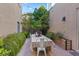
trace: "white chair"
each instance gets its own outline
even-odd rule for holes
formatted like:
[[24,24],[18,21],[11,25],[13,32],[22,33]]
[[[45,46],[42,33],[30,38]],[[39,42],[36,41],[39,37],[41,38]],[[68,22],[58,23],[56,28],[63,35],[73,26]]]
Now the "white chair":
[[31,51],[33,51],[32,42],[33,39],[35,39],[35,35],[30,33],[31,45],[30,43],[31,47],[30,45],[31,48]]
[[46,55],[46,50],[44,46],[44,40],[45,39],[41,38],[39,43],[39,47],[37,47],[37,57],[39,55],[40,51],[44,51],[45,57]]
[[38,37],[38,33],[36,31],[35,36]]

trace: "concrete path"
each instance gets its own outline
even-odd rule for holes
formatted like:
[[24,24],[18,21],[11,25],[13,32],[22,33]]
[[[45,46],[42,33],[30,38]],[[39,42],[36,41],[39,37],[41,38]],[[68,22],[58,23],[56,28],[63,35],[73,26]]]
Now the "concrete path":
[[60,47],[56,45],[55,45],[53,49],[52,47],[53,51],[52,49],[53,53],[52,55],[57,56],[72,56],[72,54],[71,54],[67,51]]
[[26,39],[26,40],[22,48],[18,54],[17,56],[31,56],[32,55],[30,46],[31,40],[30,39]]
[[[31,44],[31,40],[30,39],[26,39],[26,40],[22,48],[18,54],[17,56],[32,56],[30,45]],[[52,53],[53,51],[52,56],[71,56],[73,54],[71,54],[67,51],[63,49],[56,45],[55,44],[54,48],[52,44]]]
[[68,51],[74,56],[79,56],[79,51],[71,50],[73,51]]

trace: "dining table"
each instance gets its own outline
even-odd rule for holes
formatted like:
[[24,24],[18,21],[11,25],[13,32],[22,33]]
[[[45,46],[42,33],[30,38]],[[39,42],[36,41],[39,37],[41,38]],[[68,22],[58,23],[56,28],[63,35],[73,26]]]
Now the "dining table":
[[42,37],[44,40],[44,47],[47,49],[45,50],[53,51],[51,49],[52,45],[55,45],[51,39],[43,35],[39,36],[37,36],[34,34],[32,34],[31,37],[31,47],[33,50],[34,51],[35,50],[36,51],[39,46],[39,44]]

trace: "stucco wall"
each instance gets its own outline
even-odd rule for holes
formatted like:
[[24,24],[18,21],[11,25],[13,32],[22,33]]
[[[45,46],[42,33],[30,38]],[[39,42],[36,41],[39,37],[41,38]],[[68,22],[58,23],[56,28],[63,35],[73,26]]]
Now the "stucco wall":
[[0,36],[6,36],[8,34],[12,33],[17,32],[17,21],[21,21],[20,20],[21,13],[19,5],[14,3],[11,4],[10,2],[9,4],[7,3],[2,4],[4,3],[1,4],[0,2]]
[[[76,17],[77,13],[76,15],[76,8],[78,8],[79,6],[79,4],[71,3],[57,3],[59,4],[55,4],[55,7],[54,5],[53,9],[50,10],[49,14],[50,24],[49,22],[50,26],[50,31],[55,32],[60,32],[64,33],[65,37],[70,40],[72,40],[72,48],[76,50],[78,50],[78,45],[79,41],[78,43],[77,32],[77,24],[76,19],[77,21]],[[65,15],[66,19],[65,23],[64,21],[63,23],[62,19]]]

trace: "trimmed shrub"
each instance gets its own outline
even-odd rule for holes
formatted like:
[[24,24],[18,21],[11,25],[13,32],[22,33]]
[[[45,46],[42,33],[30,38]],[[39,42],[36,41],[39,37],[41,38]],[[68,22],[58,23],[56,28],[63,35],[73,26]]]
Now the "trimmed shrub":
[[4,43],[3,44],[3,40],[0,36],[0,48],[3,47]]
[[22,32],[25,34],[26,38],[29,37],[29,32]]
[[0,56],[6,56],[10,55],[11,50],[8,50],[4,48],[0,48]]
[[55,33],[51,32],[47,32],[46,36],[52,40],[54,40],[58,39],[58,37]]
[[[7,37],[4,38],[4,43],[5,43],[4,47],[9,50],[11,50],[11,51],[10,55],[14,56],[17,55],[17,54],[20,50],[26,39],[27,36],[28,38],[28,34],[26,34],[22,32],[20,33],[9,34]],[[27,33],[27,32],[26,31],[26,33]]]
[[0,56],[6,56],[10,55],[10,53],[11,51],[4,48],[4,43],[3,38],[0,37]]

